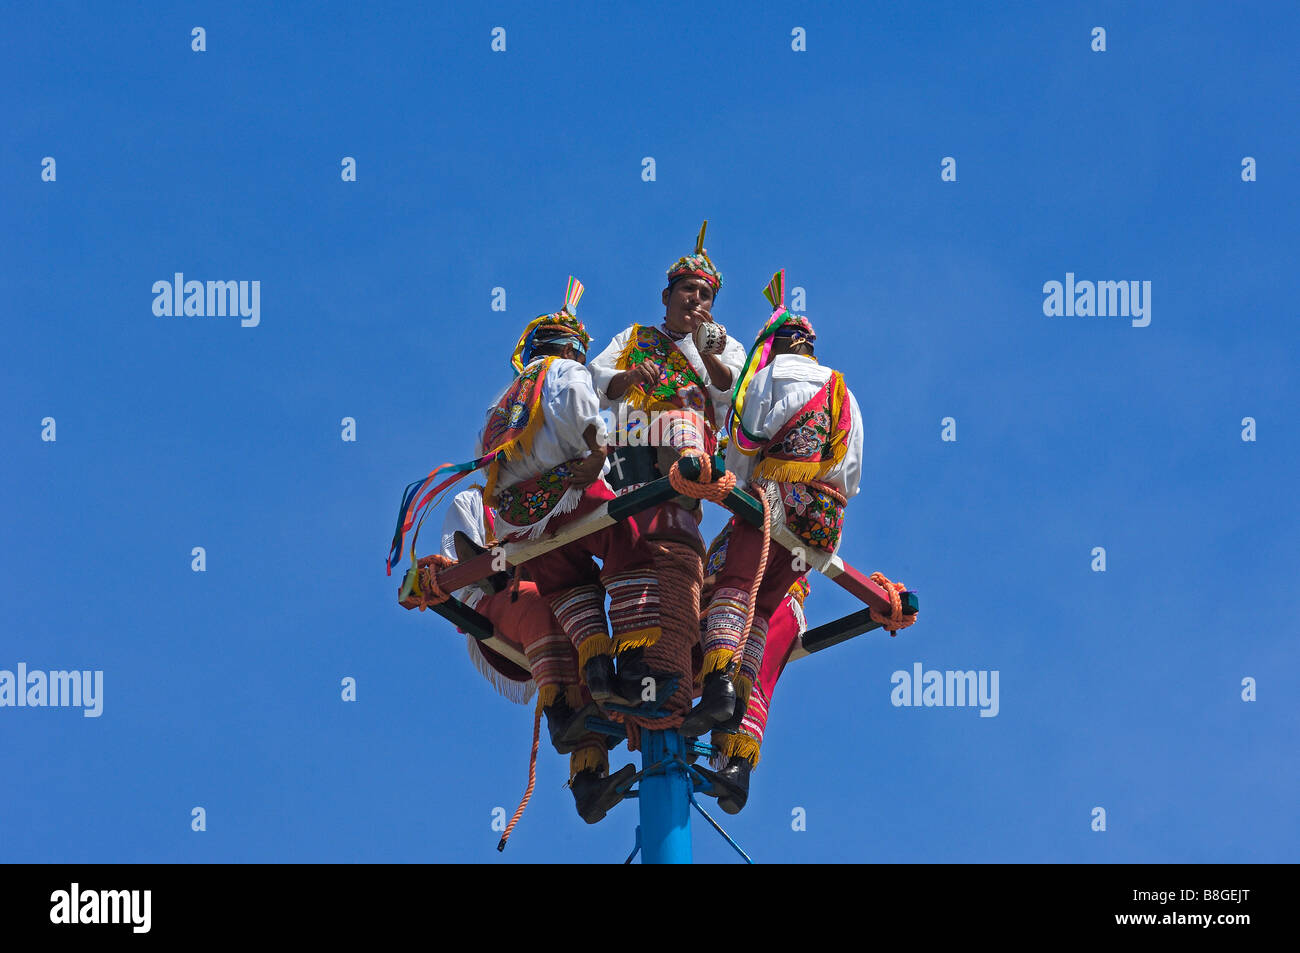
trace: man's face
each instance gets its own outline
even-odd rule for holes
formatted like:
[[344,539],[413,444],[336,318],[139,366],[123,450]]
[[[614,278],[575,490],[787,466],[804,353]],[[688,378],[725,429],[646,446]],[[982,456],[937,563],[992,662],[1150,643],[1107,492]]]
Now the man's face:
[[699,325],[712,318],[710,314],[714,298],[714,291],[712,285],[704,279],[696,276],[689,276],[679,280],[662,292],[662,300],[666,308],[666,323],[670,330],[680,333],[693,333]]

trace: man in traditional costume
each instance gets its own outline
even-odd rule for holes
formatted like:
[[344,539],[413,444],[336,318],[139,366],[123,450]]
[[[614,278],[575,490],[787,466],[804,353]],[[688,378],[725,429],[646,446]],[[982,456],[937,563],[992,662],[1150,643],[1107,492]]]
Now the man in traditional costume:
[[[765,497],[771,512],[809,548],[832,553],[838,548],[845,504],[859,489],[864,430],[858,405],[840,373],[818,363],[814,355],[815,332],[809,320],[784,307],[784,273],[776,273],[764,293],[775,309],[755,341],[738,381],[727,450],[727,467],[753,495]],[[786,594],[807,569],[807,563],[772,540],[765,570],[753,597],[752,622],[745,632],[763,544],[762,530],[740,520],[733,520],[726,558],[707,608],[702,643],[704,684],[700,702],[681,726],[682,734],[698,734],[745,711],[761,666],[770,619]],[[745,787],[758,753],[739,746],[729,766],[734,782]],[[743,638],[745,647],[735,669],[732,661]]]
[[[714,728],[711,740],[718,752],[713,761],[718,782],[709,793],[717,798],[722,809],[730,814],[737,814],[746,805],[749,789],[750,771],[757,766],[775,688],[793,651],[807,629],[804,604],[810,589],[806,576],[801,576],[790,588],[770,618],[762,662],[745,705],[737,707],[732,717]],[[712,543],[706,561],[703,603],[708,606],[727,557],[727,549],[733,524],[729,523]]]
[[[571,276],[563,310],[536,318],[524,329],[511,360],[517,376],[491,405],[479,441],[479,458],[466,464],[438,467],[421,484],[408,486],[393,550],[400,557],[404,532],[412,526],[417,512],[452,482],[477,469],[486,468],[485,501],[496,510],[496,532],[502,543],[534,539],[583,517],[615,497],[601,476],[608,469],[606,425],[589,373],[583,363],[591,337],[575,315],[583,286]],[[658,584],[653,571],[653,556],[642,545],[638,525],[625,519],[529,560],[523,568],[573,644],[582,680],[596,702],[627,702],[617,694],[613,650],[616,642],[658,639]],[[606,745],[591,742],[572,752],[571,781],[583,818],[593,824],[621,797],[616,791],[635,774],[631,764],[608,778]],[[455,473],[415,503],[426,486],[447,469]],[[607,621],[604,600],[607,592],[611,600]]]
[[[660,296],[666,313],[658,324],[634,324],[620,333],[588,364],[594,384],[616,426],[608,482],[620,494],[668,474],[669,468],[683,449],[712,455],[717,450],[717,431],[724,425],[733,386],[744,359],[744,349],[713,321],[711,311],[723,278],[703,246],[707,220],[700,230],[693,253],[680,258],[667,270],[667,284]],[[677,675],[683,686],[692,679],[691,665],[679,649],[696,644],[704,546],[699,534],[699,499],[677,498],[634,517],[646,537],[657,542],[661,608],[665,630],[674,630],[674,648],[653,649],[654,639],[618,640],[619,674],[625,696],[636,692],[647,674],[658,678],[665,669]],[[682,711],[688,708],[691,693],[687,692]]]
[[[466,635],[467,649],[474,666],[504,697],[523,705],[537,692],[539,705],[546,717],[550,739],[558,754],[571,754],[586,734],[585,718],[600,714],[594,702],[585,700],[579,677],[577,652],[533,582],[525,579],[512,586],[507,573],[502,573],[455,591],[453,596],[491,621],[498,637],[519,648],[529,661],[526,670],[471,635]],[[497,545],[495,513],[483,503],[482,487],[476,486],[456,494],[443,520],[441,553],[451,560],[466,561]]]

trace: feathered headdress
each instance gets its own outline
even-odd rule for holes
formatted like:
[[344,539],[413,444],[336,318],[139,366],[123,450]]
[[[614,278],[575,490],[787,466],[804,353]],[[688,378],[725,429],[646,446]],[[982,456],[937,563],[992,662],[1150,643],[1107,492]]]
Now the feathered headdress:
[[678,279],[689,275],[704,278],[712,287],[715,294],[719,291],[723,280],[721,274],[711,260],[703,244],[707,226],[706,219],[700,229],[693,254],[681,258],[667,270],[667,277],[670,285]]
[[520,337],[511,360],[516,372],[522,372],[525,365],[531,361],[533,350],[540,345],[560,342],[571,344],[585,357],[591,338],[581,321],[576,316],[576,309],[584,291],[584,285],[573,276],[569,276],[564,305],[560,311],[535,318],[526,327]]
[[779,336],[799,336],[811,342],[815,340],[816,334],[808,318],[789,311],[784,305],[785,273],[783,268],[775,273],[763,292],[774,310],[763,326],[749,352],[734,389],[728,427],[729,434],[736,447],[744,453],[753,455],[761,446],[761,440],[746,433],[741,423],[746,392],[755,375],[770,363],[774,339]]

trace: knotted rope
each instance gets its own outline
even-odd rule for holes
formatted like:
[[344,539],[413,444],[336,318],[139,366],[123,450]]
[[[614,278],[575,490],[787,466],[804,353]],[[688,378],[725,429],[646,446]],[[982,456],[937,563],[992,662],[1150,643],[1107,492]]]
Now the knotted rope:
[[744,631],[733,653],[728,669],[737,671],[750,636],[756,608],[756,598],[768,564],[770,545],[770,513],[765,484],[754,480],[754,488],[758,490],[757,496],[763,507],[762,534],[762,544],[759,564],[750,590]]
[[697,499],[704,499],[720,504],[736,485],[735,473],[727,472],[715,482],[712,482],[712,464],[710,455],[696,448],[684,448],[680,458],[691,457],[698,459],[700,464],[700,475],[698,481],[689,479],[680,473],[679,468],[680,459],[672,464],[669,475],[670,484],[679,494]]
[[439,554],[433,554],[419,559],[417,566],[417,572],[412,589],[418,609],[423,612],[428,606],[446,603],[452,596],[440,588],[437,581],[437,571],[456,565],[456,561]]
[[499,852],[504,851],[508,839],[517,823],[520,819],[534,790],[536,778],[536,766],[540,736],[540,722],[542,717],[543,709],[539,699],[535,711],[532,745],[529,764],[528,783],[524,794],[518,807],[503,833],[497,846]]
[[887,615],[873,608],[870,609],[870,616],[872,620],[880,624],[889,631],[890,637],[894,637],[897,631],[913,624],[916,620],[916,615],[903,615],[901,595],[907,590],[902,582],[892,582],[880,572],[873,572],[870,578],[889,593],[891,604],[891,612]]

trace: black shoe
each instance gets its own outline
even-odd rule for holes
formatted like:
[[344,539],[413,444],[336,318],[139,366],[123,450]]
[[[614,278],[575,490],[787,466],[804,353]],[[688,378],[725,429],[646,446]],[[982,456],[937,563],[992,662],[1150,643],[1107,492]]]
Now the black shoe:
[[618,787],[629,784],[636,772],[635,767],[629,763],[614,774],[604,778],[598,777],[596,772],[590,769],[580,772],[571,780],[570,785],[578,813],[587,824],[595,824],[604,818],[607,812],[626,796],[626,791],[619,792]]
[[542,710],[546,716],[549,735],[552,744],[558,754],[569,754],[577,749],[579,741],[587,734],[586,719],[590,716],[599,716],[600,710],[594,702],[590,703],[577,712],[573,711],[563,699]]
[[688,737],[698,737],[718,724],[734,717],[739,707],[733,681],[726,669],[722,669],[705,676],[701,698],[678,729],[679,734]]
[[[463,531],[458,530],[453,533],[453,542],[458,562],[465,562],[488,551],[488,549],[477,544]],[[473,584],[482,590],[485,595],[491,595],[503,591],[509,583],[509,577],[507,573],[501,572],[492,575]]]
[[645,688],[643,680],[648,677],[654,680],[655,686],[666,685],[672,677],[672,673],[659,671],[650,669],[644,658],[644,648],[634,648],[626,651],[618,656],[618,675],[617,690],[628,707],[636,707],[644,704],[653,707],[660,701],[656,690],[656,697],[650,701],[644,701],[642,697]]
[[617,693],[617,679],[612,656],[598,655],[590,659],[583,668],[583,679],[593,700],[598,703],[611,702],[618,704],[623,703],[623,698]]
[[721,722],[716,725],[713,730],[719,733],[728,733],[733,734],[739,732],[741,728],[746,708],[737,695],[736,705],[732,716]]
[[716,773],[715,789],[719,805],[725,812],[731,815],[738,814],[744,807],[747,801],[752,765],[746,758],[732,758],[724,769]]

